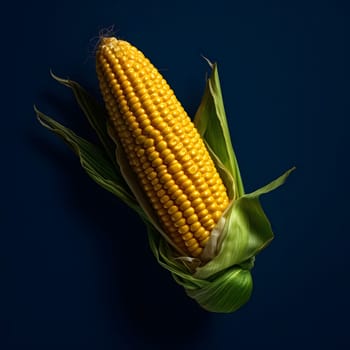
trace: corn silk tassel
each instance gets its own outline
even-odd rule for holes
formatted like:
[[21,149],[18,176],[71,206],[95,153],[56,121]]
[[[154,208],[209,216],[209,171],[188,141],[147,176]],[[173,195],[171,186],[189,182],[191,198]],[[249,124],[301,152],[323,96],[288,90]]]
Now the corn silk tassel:
[[38,119],[41,124],[61,137],[79,157],[82,166],[90,177],[101,186],[115,195],[137,212],[146,224],[150,247],[160,265],[170,271],[176,282],[184,287],[186,293],[208,311],[226,313],[235,311],[248,301],[252,292],[252,280],[251,273],[256,255],[269,244],[273,237],[271,226],[260,204],[259,196],[278,188],[295,168],[291,168],[281,176],[267,185],[249,194],[245,194],[235,154],[232,146],[222,98],[217,66],[209,62],[211,71],[201,103],[192,122],[164,79],[143,53],[124,40],[108,37],[101,39],[96,54],[96,68],[105,107],[101,106],[85,89],[76,82],[52,75],[56,80],[72,89],[78,103],[98,137],[100,144],[96,145],[84,139],[35,108]]

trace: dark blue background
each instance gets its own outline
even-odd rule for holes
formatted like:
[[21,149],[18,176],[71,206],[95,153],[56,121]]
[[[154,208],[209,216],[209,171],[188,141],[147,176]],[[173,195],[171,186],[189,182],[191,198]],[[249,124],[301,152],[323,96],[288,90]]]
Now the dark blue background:
[[[32,1],[23,5],[12,3],[3,13],[3,40],[2,159],[0,270],[1,276],[0,345],[1,349],[255,349],[259,348],[280,349],[342,349],[349,344],[349,263],[347,258],[349,243],[349,121],[349,12],[345,1],[242,1],[166,1],[62,1]],[[43,111],[87,137],[91,134],[68,89],[57,84],[49,76],[50,67],[57,75],[78,80],[98,95],[93,54],[100,30],[112,26],[117,36],[131,42],[141,49],[163,73],[190,114],[194,114],[202,93],[208,68],[201,55],[219,63],[224,97],[233,141],[247,191],[251,191],[271,180],[293,165],[298,169],[282,188],[261,200],[277,235],[271,246],[258,257],[253,273],[255,288],[250,302],[236,313],[227,315],[207,313],[199,308],[155,261],[147,245],[146,232],[139,219],[115,198],[92,182],[81,169],[78,161],[66,146],[38,124],[31,106],[35,103]]]

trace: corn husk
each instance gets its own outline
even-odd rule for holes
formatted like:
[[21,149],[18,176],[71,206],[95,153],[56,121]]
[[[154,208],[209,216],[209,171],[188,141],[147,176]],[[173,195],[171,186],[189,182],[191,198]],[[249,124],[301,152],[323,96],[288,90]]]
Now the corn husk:
[[211,71],[201,103],[194,118],[194,122],[205,142],[225,184],[231,201],[229,206],[223,214],[213,231],[201,259],[188,257],[175,250],[167,236],[163,231],[126,160],[125,155],[112,131],[108,126],[108,119],[104,109],[81,85],[71,80],[62,79],[52,74],[55,79],[72,90],[79,105],[98,136],[100,144],[96,145],[84,139],[66,127],[41,112],[35,107],[36,114],[40,123],[63,139],[79,157],[81,165],[89,176],[102,187],[115,195],[136,212],[146,224],[150,247],[159,264],[170,272],[177,283],[184,287],[186,293],[208,311],[226,313],[235,311],[247,302],[251,296],[253,283],[251,273],[256,255],[270,243],[273,238],[271,226],[260,204],[259,197],[282,185],[294,167],[267,185],[249,194],[245,194],[237,160],[232,145],[223,103],[218,73],[217,65],[210,63]]

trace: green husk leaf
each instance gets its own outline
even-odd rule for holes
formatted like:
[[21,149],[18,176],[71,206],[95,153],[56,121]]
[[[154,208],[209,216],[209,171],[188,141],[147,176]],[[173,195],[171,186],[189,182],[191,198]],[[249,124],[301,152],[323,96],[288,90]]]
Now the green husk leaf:
[[78,136],[71,130],[41,112],[35,107],[34,108],[38,119],[41,124],[64,140],[67,145],[78,155],[81,164],[83,168],[92,179],[102,187],[115,195],[141,215],[143,215],[142,211],[135,199],[127,187],[123,178],[116,171],[113,163],[108,158],[104,150],[94,145],[88,141]]
[[283,184],[289,175],[295,168],[291,168],[281,176],[267,185],[252,193],[242,196],[232,203],[223,216],[225,223],[217,245],[217,255],[202,267],[198,267],[194,275],[196,277],[205,279],[218,273],[230,267],[243,264],[246,268],[246,263],[268,245],[274,237],[270,223],[261,206],[259,199],[260,195],[270,192]]
[[253,287],[252,277],[250,271],[235,266],[226,270],[221,274],[212,279],[209,284],[199,289],[194,290],[186,289],[186,293],[205,309],[210,312],[225,313],[234,312],[246,303],[250,298]]
[[231,174],[233,177],[235,186],[234,187],[235,198],[238,198],[244,194],[244,188],[237,161],[232,144],[225,111],[221,90],[219,77],[218,73],[217,64],[210,64],[212,69],[211,74],[207,82],[204,94],[202,100],[194,118],[194,122],[201,135],[216,155]]
[[192,298],[207,311],[221,313],[227,313],[235,311],[247,302],[251,295],[253,285],[250,271],[240,266],[234,266],[229,268],[210,278],[204,279],[196,277],[187,270],[182,262],[174,258],[169,246],[166,241],[162,240],[158,234],[151,225],[148,225],[148,234],[150,247],[158,262],[162,267],[170,271],[173,277],[177,283],[183,286],[188,296]]
[[102,105],[78,83],[72,80],[68,79],[64,79],[57,76],[51,71],[51,76],[57,81],[63,85],[69,87],[73,92],[77,102],[87,119],[89,123],[97,135],[108,156],[111,161],[115,165],[116,169],[115,171],[120,173],[118,166],[115,159],[115,152],[114,154],[115,147],[112,141],[108,136],[106,125],[107,125],[107,119],[106,112]]
[[277,188],[283,184],[289,175],[296,168],[292,168],[275,180],[252,193],[244,195],[234,202],[224,215],[225,223],[217,247],[218,251],[216,256],[206,264],[195,269],[194,273],[189,272],[183,262],[175,257],[167,242],[163,240],[153,226],[148,225],[148,234],[150,247],[160,265],[171,272],[176,282],[184,287],[187,294],[208,311],[226,313],[233,312],[245,304],[251,296],[253,285],[250,271],[254,265],[255,256],[270,243],[273,238],[273,234],[270,223],[264,213],[259,200],[260,196]]

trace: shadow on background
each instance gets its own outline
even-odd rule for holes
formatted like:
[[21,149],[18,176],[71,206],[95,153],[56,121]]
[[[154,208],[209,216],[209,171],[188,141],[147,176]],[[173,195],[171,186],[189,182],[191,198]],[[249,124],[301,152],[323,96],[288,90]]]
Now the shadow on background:
[[[109,262],[111,266],[101,263],[98,273],[102,276],[101,286],[98,286],[103,310],[103,315],[116,331],[124,334],[126,338],[138,344],[166,345],[168,349],[173,345],[198,343],[198,335],[210,325],[211,315],[200,308],[194,301],[187,297],[184,290],[176,284],[169,273],[158,265],[148,246],[145,226],[133,211],[111,194],[94,183],[79,165],[79,160],[69,155],[69,151],[62,151],[53,140],[58,137],[42,128],[42,132],[28,135],[30,146],[37,153],[41,154],[45,159],[62,173],[68,208],[78,214],[85,225],[93,228],[99,245],[107,245],[112,256]],[[79,134],[91,140],[97,140],[73,99],[63,101],[52,95],[45,94],[40,100],[48,101],[49,105],[65,119],[61,122]],[[99,260],[107,260],[98,250]]]

